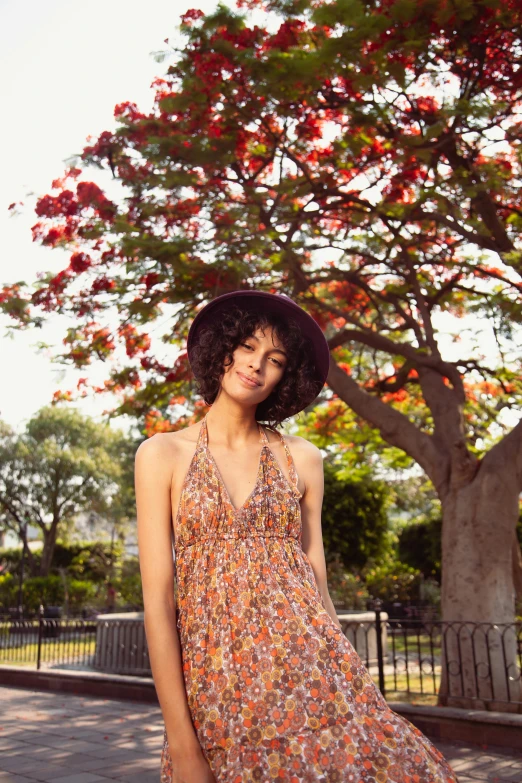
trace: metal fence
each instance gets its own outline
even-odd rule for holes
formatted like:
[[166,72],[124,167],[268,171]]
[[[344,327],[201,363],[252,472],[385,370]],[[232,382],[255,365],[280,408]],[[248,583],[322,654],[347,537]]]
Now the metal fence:
[[[477,707],[486,704],[492,709],[507,703],[522,711],[521,679],[522,659],[522,623],[497,624],[388,619],[386,614],[377,609],[357,619],[344,620],[341,612],[339,617],[344,634],[357,651],[382,693],[389,698],[432,697],[442,692],[449,700],[465,699],[475,701]],[[36,620],[12,620],[0,623],[0,664],[49,668],[80,669],[120,674],[151,675],[143,621],[134,619],[103,619],[88,620],[48,619],[41,616]]]
[[424,621],[417,619],[391,619],[377,608],[371,621],[346,620],[339,614],[342,630],[355,648],[377,683],[382,693],[391,699],[414,696],[442,696],[445,702],[457,705],[460,700],[478,707],[505,709],[507,704],[522,712],[522,623],[498,624],[491,623]]
[[119,674],[131,674],[151,677],[151,672],[143,621],[116,619],[112,620],[48,619],[41,616],[35,620],[16,620],[0,621],[0,665],[30,666],[39,669],[45,668],[96,671]]

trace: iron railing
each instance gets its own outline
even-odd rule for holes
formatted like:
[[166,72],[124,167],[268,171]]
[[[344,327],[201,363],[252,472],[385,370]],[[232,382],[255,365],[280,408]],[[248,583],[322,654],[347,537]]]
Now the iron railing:
[[44,618],[42,612],[37,620],[16,620],[0,621],[0,665],[32,666],[38,668],[61,668],[149,676],[151,672],[143,621],[131,619],[92,620]]
[[[464,699],[492,709],[509,702],[522,710],[522,623],[503,624],[389,619],[377,605],[374,612],[346,619],[338,612],[342,631],[356,650],[383,694],[390,699],[441,695],[449,703]],[[151,675],[143,620],[109,618],[89,620],[49,619],[41,616],[36,620],[12,620],[0,623],[0,664],[52,668],[84,669],[119,674]]]
[[498,624],[493,623],[428,621],[390,618],[377,606],[372,621],[344,620],[341,612],[339,618],[343,632],[352,643],[384,695],[392,699],[413,696],[442,696],[443,702],[457,705],[459,700],[480,707],[504,709],[506,704],[511,704],[522,710],[522,622]]

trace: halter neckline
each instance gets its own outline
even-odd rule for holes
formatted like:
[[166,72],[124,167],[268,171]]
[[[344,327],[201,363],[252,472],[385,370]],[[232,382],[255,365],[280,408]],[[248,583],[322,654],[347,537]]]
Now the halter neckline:
[[272,450],[264,428],[257,422],[261,447],[254,487],[244,502],[237,509],[233,503],[218,466],[210,450],[209,445],[207,421],[208,411],[202,419],[198,440],[198,447],[202,446],[206,452],[213,467],[227,503],[234,517],[246,510],[253,496],[259,489],[263,476],[263,455],[265,448],[269,451],[272,460],[291,490],[298,499],[302,496],[297,486],[298,478],[294,462],[285,439],[281,433],[277,432],[284,448],[287,459],[290,481],[285,476]]
[[268,446],[268,439],[258,422],[258,428],[261,446],[255,480],[253,489],[241,505],[237,508],[232,502],[231,497],[215,459],[210,451],[208,442],[207,413],[204,417],[200,433],[202,435],[203,445],[215,470],[218,481],[223,491],[224,496],[234,517],[238,515],[246,509],[251,499],[258,489],[263,475],[263,453],[266,446]]

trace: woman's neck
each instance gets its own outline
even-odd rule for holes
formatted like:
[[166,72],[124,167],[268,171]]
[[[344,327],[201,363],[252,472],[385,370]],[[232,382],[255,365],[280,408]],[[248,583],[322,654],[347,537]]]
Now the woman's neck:
[[238,408],[237,410],[226,410],[227,406],[213,404],[205,416],[211,432],[213,441],[225,447],[235,448],[259,439],[259,426],[255,417],[255,409]]

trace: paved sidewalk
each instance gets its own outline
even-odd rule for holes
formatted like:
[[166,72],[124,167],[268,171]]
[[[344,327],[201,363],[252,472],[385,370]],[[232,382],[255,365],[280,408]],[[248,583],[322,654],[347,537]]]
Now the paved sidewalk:
[[[120,781],[126,783],[159,783],[159,767],[163,729],[161,713],[158,706],[126,701],[107,700],[85,696],[0,687],[0,783],[101,783],[109,781]],[[522,783],[522,753],[490,748],[474,748],[456,743],[435,742],[457,772],[460,783],[491,781],[495,783]]]
[[457,775],[459,783],[484,783],[488,781],[492,783],[518,783],[522,781],[522,751],[510,750],[506,748],[496,748],[492,746],[475,747],[461,743],[432,740],[444,755]]

